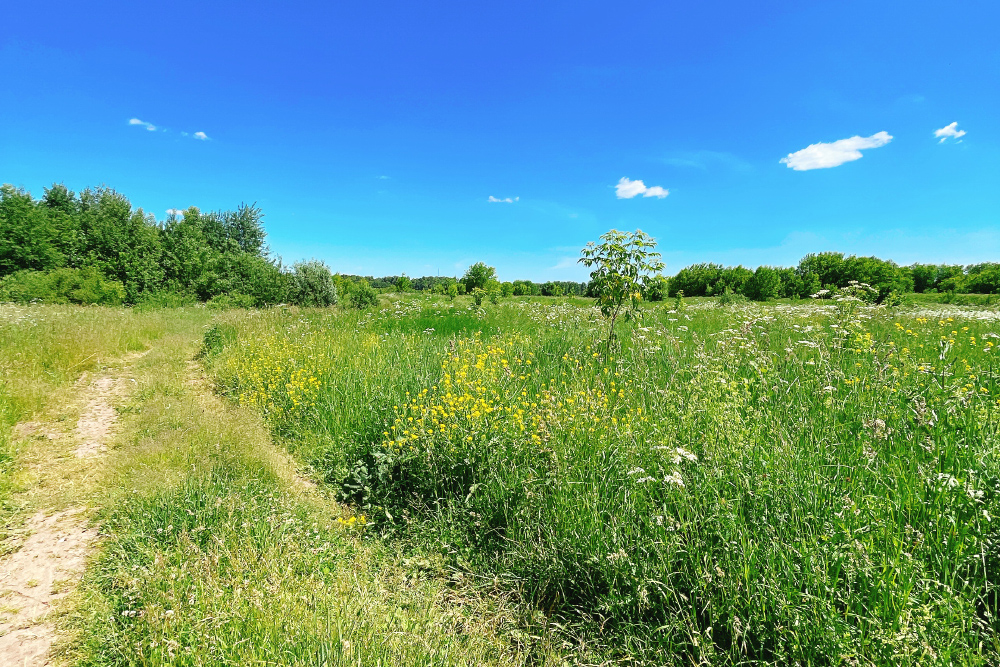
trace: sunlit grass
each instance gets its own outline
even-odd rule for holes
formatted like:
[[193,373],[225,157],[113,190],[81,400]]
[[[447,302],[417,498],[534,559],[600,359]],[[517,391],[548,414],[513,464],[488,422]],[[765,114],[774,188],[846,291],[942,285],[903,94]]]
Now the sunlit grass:
[[718,307],[708,300],[677,312],[658,306],[628,327],[620,349],[608,356],[599,352],[602,323],[592,308],[521,301],[478,310],[434,300],[401,299],[379,313],[352,315],[297,311],[229,315],[207,355],[223,392],[264,414],[275,432],[385,533],[440,552],[455,568],[488,577],[559,623],[641,659],[668,664],[765,662],[787,664],[986,664],[997,659],[997,591],[1000,497],[996,412],[1000,395],[994,365],[997,313],[939,305],[933,310],[885,310],[851,303]]

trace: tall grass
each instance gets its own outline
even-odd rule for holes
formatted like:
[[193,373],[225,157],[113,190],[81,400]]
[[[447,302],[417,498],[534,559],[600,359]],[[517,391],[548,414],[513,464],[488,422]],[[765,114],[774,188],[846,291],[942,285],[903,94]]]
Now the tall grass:
[[6,505],[12,491],[12,476],[17,460],[12,427],[43,410],[59,405],[61,393],[84,372],[131,352],[142,350],[162,334],[162,323],[170,316],[163,313],[143,317],[124,309],[89,307],[0,304],[0,433],[0,504]]
[[384,530],[416,544],[433,545],[458,569],[486,576],[559,622],[615,644],[621,654],[660,664],[988,664],[997,662],[1000,487],[996,414],[1000,392],[994,367],[996,312],[954,307],[896,312],[852,304],[662,308],[635,322],[611,357],[599,353],[599,318],[591,308],[521,302],[481,311],[416,299],[367,316],[297,312],[230,315],[207,347],[211,366],[223,391],[265,415],[273,429]]
[[[274,447],[259,415],[216,398],[190,368],[210,315],[202,309],[198,317],[176,318],[155,347],[130,368],[138,386],[122,410],[121,432],[103,464],[95,470],[91,502],[101,509],[98,516],[102,538],[64,625],[69,634],[60,656],[68,663],[83,665],[504,665],[547,664],[550,648],[537,641],[520,646],[510,643],[508,633],[519,621],[501,600],[487,600],[456,579],[450,579],[437,558],[403,558],[377,542],[364,542],[365,517],[308,488],[288,455]],[[224,336],[224,327],[209,329],[209,341]]]

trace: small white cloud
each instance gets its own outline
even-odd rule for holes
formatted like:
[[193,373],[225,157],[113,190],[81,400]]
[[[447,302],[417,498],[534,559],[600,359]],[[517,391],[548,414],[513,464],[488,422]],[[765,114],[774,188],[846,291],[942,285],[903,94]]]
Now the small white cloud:
[[799,171],[836,167],[847,162],[858,160],[862,157],[861,150],[881,147],[889,143],[894,138],[885,131],[881,131],[869,137],[856,136],[828,143],[817,143],[795,152],[780,160],[790,168]]
[[670,191],[660,186],[653,186],[647,187],[642,180],[631,180],[626,177],[622,177],[615,187],[616,191],[616,195],[618,199],[631,199],[641,194],[644,197],[666,198]]
[[492,195],[488,197],[488,202],[493,203],[514,203],[519,201],[519,197],[509,198],[511,197],[503,198],[497,198]]
[[940,139],[938,143],[944,143],[949,138],[958,139],[966,134],[966,131],[957,129],[957,121],[943,127],[934,131],[934,136]]
[[132,118],[127,122],[131,126],[139,126],[143,127],[148,131],[156,131],[156,126],[151,123],[143,121],[137,118]]
[[384,175],[380,175],[375,177],[378,180],[390,180],[391,177]]
[[166,210],[167,215],[181,216],[185,213],[183,209],[176,209],[172,208]]
[[204,140],[209,140],[209,138],[206,134],[205,132],[199,131],[192,134],[193,137],[199,140],[206,141]]

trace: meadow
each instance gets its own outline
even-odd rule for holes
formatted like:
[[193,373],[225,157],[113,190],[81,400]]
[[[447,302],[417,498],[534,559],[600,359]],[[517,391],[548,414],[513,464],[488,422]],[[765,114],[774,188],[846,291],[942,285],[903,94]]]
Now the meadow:
[[[998,311],[991,307],[922,302],[892,309],[849,300],[761,304],[705,298],[644,305],[607,348],[607,322],[587,298],[514,297],[476,307],[469,297],[383,294],[377,308],[137,309],[66,306],[2,306],[4,490],[6,526],[15,528],[20,508],[60,493],[64,503],[91,506],[102,537],[79,589],[61,612],[57,658],[68,664],[527,665],[612,664],[991,665],[1000,660],[1000,518]],[[51,441],[19,437],[12,424],[53,414],[56,423],[72,423],[73,408],[64,403],[81,373],[110,373],[119,368],[134,380],[111,451],[91,463],[53,453]],[[32,496],[28,488],[50,458],[49,487]]]
[[435,554],[446,571],[513,596],[560,633],[600,646],[602,655],[659,664],[994,664],[999,656],[997,583],[1000,564],[1000,468],[997,453],[997,311],[941,304],[892,309],[855,302],[717,305],[713,300],[648,307],[625,327],[611,350],[603,348],[606,327],[599,311],[583,303],[517,300],[483,308],[429,297],[401,298],[378,310],[355,312],[284,309],[230,312],[219,317],[205,337],[205,361],[222,394],[262,415],[279,442],[352,507],[371,539],[388,540],[404,552]]

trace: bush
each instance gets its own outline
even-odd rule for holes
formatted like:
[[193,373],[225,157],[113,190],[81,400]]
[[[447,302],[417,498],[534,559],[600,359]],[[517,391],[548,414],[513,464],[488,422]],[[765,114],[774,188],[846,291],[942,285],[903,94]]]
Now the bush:
[[650,283],[646,289],[645,300],[652,302],[658,302],[662,301],[667,297],[669,290],[669,279],[661,275],[657,275],[652,278]]
[[352,307],[361,310],[378,305],[378,296],[376,292],[367,281],[363,281],[355,285],[350,294],[350,303]]
[[300,262],[293,265],[290,300],[298,305],[326,307],[337,303],[338,293],[331,272],[324,262],[313,260],[308,262]]
[[46,272],[25,270],[9,275],[0,282],[0,299],[24,303],[32,302],[113,305],[121,305],[127,295],[121,282],[107,278],[94,268],[89,267],[82,269],[64,268]]
[[211,309],[220,310],[237,309],[239,308],[248,309],[256,307],[255,300],[252,296],[236,292],[227,294],[221,294],[214,297],[207,302],[206,306]]
[[748,301],[747,297],[742,294],[735,292],[731,288],[726,287],[721,295],[717,299],[717,305],[720,307],[726,307],[734,305],[744,304]]
[[487,294],[485,290],[477,287],[472,290],[472,297],[474,302],[476,306],[481,306],[485,296]]

